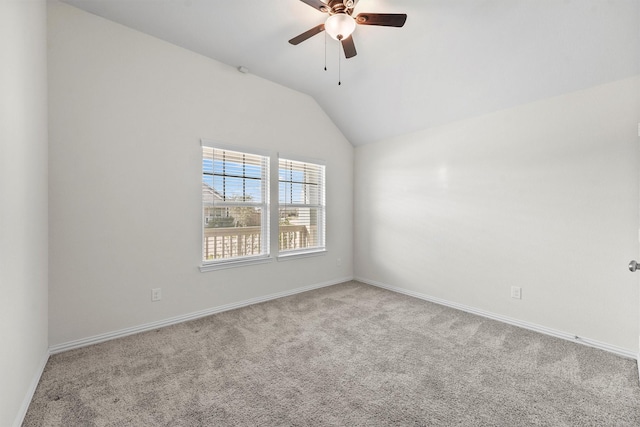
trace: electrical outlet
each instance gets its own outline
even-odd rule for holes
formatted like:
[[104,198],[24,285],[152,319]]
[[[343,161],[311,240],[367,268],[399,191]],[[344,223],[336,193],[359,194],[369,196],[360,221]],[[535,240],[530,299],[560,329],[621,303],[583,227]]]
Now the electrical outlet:
[[336,262],[337,266],[341,266],[341,258],[337,258]]
[[153,302],[158,301],[162,299],[162,295],[161,288],[153,288],[151,294],[151,299]]
[[522,297],[521,288],[516,286],[512,286],[511,289],[511,297],[515,299],[521,299]]

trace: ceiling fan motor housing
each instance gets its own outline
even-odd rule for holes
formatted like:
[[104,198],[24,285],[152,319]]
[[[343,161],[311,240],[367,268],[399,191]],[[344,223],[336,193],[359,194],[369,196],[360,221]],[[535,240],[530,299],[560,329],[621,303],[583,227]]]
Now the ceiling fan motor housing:
[[351,15],[354,5],[355,4],[353,0],[330,0],[327,4],[326,10],[324,11],[332,15],[341,13],[345,13]]

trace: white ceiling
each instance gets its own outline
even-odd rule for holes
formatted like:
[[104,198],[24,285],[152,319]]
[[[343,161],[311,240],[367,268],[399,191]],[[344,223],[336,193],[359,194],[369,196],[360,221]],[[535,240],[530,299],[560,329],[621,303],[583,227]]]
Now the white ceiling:
[[233,66],[246,66],[251,73],[312,96],[353,144],[358,145],[580,89],[640,73],[640,0],[360,0],[354,14],[364,12],[408,13],[404,28],[358,26],[354,34],[358,56],[341,62],[342,85],[338,86],[338,41],[327,40],[327,72],[324,68],[325,37],[324,32],[294,47],[287,40],[323,22],[326,15],[297,0],[63,0],[77,7]]

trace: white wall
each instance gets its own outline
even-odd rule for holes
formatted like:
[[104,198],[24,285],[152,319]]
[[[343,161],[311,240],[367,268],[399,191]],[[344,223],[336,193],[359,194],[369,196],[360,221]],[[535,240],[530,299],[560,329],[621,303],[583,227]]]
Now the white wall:
[[0,5],[0,296],[0,409],[0,426],[10,426],[21,421],[47,356],[47,255],[48,251],[47,210],[47,103],[46,58],[46,6],[44,1],[1,0]]
[[[49,3],[50,162],[50,343],[58,344],[309,285],[338,281],[352,277],[353,148],[311,98],[228,66],[63,4]],[[226,144],[325,160],[327,165],[328,255],[203,273],[198,270],[201,257],[201,138],[217,140]],[[162,287],[163,301],[151,303],[150,289]]]
[[[357,148],[355,172],[355,269],[356,277],[587,338],[638,353],[638,276],[626,271],[629,260],[638,257],[639,170],[638,125],[640,118],[640,78],[636,77]],[[510,299],[510,286],[522,286],[522,300]]]

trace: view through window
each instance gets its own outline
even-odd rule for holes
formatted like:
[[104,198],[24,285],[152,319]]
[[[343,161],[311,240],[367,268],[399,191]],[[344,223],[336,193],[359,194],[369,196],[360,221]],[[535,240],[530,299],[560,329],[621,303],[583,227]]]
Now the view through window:
[[[284,256],[299,253],[323,251],[325,247],[325,166],[320,164],[282,158],[278,160],[278,205],[273,207],[274,211],[270,213],[269,194],[269,157],[251,153],[211,147],[203,145],[202,171],[203,265],[222,265],[228,262],[258,258],[268,258],[272,241],[277,238],[278,253]],[[278,233],[271,238],[269,215],[278,215]]]
[[325,200],[324,189],[325,169],[323,165],[279,158],[279,252],[302,251],[307,251],[311,249],[324,249],[325,217]]
[[268,217],[269,213],[268,194],[269,158],[264,156],[240,152],[207,147],[203,147],[202,182],[203,226],[203,262],[211,261],[268,255],[269,249]]

